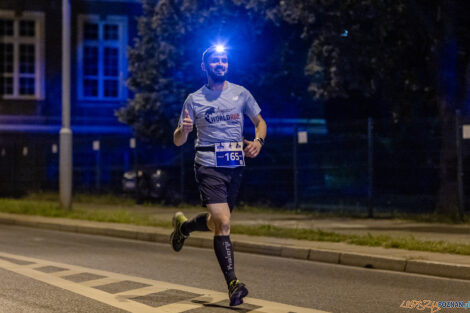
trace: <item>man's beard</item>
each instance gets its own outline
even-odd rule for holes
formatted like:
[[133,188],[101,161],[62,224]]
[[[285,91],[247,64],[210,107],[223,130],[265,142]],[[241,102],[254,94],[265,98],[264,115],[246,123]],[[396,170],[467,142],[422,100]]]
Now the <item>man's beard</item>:
[[226,78],[226,73],[223,74],[225,75],[218,75],[212,71],[210,70],[209,69],[208,73],[211,78],[214,82],[224,82]]

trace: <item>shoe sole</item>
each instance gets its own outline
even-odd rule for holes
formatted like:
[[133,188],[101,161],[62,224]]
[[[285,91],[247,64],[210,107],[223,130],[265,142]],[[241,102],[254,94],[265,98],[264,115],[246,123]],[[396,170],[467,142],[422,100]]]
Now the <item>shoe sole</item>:
[[[243,298],[247,296],[248,294],[248,290],[244,287],[243,287],[232,295],[232,296],[230,299],[230,306],[237,306],[241,304],[243,304]],[[233,301],[232,299],[233,297]]]

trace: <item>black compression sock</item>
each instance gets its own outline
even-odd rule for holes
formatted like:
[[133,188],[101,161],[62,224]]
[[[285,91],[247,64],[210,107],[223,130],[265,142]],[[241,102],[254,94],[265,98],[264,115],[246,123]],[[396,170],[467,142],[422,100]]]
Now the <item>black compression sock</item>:
[[227,285],[233,280],[237,279],[235,275],[234,268],[234,260],[233,247],[230,240],[230,236],[214,236],[214,250],[218,260],[220,266],[225,278]]
[[182,233],[186,236],[188,236],[191,232],[196,231],[210,231],[207,225],[207,223],[208,213],[201,213],[196,216],[190,220],[182,224],[181,229]]

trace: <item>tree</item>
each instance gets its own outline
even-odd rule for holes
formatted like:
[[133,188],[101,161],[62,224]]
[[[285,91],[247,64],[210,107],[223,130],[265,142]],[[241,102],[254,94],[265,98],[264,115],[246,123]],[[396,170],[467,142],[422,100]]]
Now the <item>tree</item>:
[[[306,43],[300,39],[301,27],[286,23],[281,17],[277,1],[248,0],[159,0],[143,0],[143,14],[139,19],[139,36],[135,40],[133,48],[129,49],[129,67],[130,77],[127,84],[135,96],[116,113],[121,121],[132,126],[138,136],[152,139],[159,143],[168,143],[172,136],[172,131],[177,123],[182,104],[188,93],[195,91],[205,82],[200,68],[201,56],[204,49],[218,41],[226,42],[229,47],[230,61],[229,75],[235,82],[247,86],[261,103],[269,103],[262,108],[266,111],[286,110],[286,103],[290,104],[290,109],[301,108],[311,99],[307,91],[308,79],[304,76],[303,69],[307,48]],[[296,84],[286,83],[294,79]],[[276,93],[265,92],[276,89]]]
[[330,1],[318,0],[303,1],[295,0],[290,4],[294,7],[289,11],[297,11],[295,20],[304,26],[303,38],[310,43],[308,58],[305,70],[310,79],[309,89],[316,98],[328,100],[346,97],[350,97],[352,93],[359,92],[366,98],[375,98],[381,107],[380,113],[384,116],[394,115],[396,119],[405,119],[411,116],[408,102],[420,102],[413,113],[422,116],[436,112],[433,90],[426,68],[426,60],[429,56],[432,39],[423,26],[415,23],[415,17],[409,1],[405,0],[345,0],[334,0]]
[[456,165],[457,161],[455,136],[456,132],[456,125],[455,110],[465,110],[465,101],[470,89],[468,82],[469,77],[469,56],[470,52],[469,37],[467,33],[468,25],[467,13],[470,8],[469,2],[439,1],[435,7],[435,13],[432,20],[423,18],[427,23],[429,32],[434,35],[435,43],[434,52],[431,63],[436,90],[436,97],[438,104],[441,127],[441,139],[440,178],[439,200],[435,211],[454,217],[458,217],[458,208],[464,204],[459,202]]
[[130,75],[127,84],[134,97],[128,101],[127,106],[120,109],[116,113],[120,121],[131,125],[137,136],[148,138],[157,138],[163,143],[169,143],[168,134],[171,130],[169,119],[170,117],[166,108],[168,101],[165,96],[173,97],[169,94],[167,89],[169,82],[163,76],[161,72],[162,62],[164,55],[158,52],[164,49],[164,45],[159,40],[155,33],[152,23],[156,2],[156,0],[143,0],[143,14],[138,20],[138,29],[139,37],[134,39],[134,48],[128,50],[129,62],[129,71]]
[[[289,3],[294,21],[301,23],[304,27],[303,37],[310,43],[309,55],[305,71],[310,77],[309,89],[315,97],[327,100],[350,96],[357,91],[367,98],[375,99],[380,107],[380,116],[390,118],[396,123],[413,122],[416,118],[430,116],[440,118],[440,185],[436,212],[456,216],[458,204],[456,179],[455,109],[464,109],[464,103],[469,100],[469,84],[467,83],[469,71],[469,37],[467,33],[469,4],[465,2],[430,0],[432,1],[404,0],[311,0],[307,1],[295,0]],[[339,36],[347,31],[347,36]]]
[[335,99],[350,98],[358,95],[379,107],[369,109],[375,116],[390,119],[394,124],[412,123],[419,117],[438,117],[441,123],[440,189],[438,211],[453,215],[456,210],[455,161],[454,133],[453,112],[469,100],[469,42],[465,24],[469,3],[448,0],[176,0],[143,0],[144,15],[139,19],[139,35],[133,48],[129,50],[130,78],[128,83],[135,96],[117,113],[120,120],[131,125],[138,135],[151,138],[161,143],[169,141],[186,94],[197,89],[204,81],[199,67],[202,50],[218,39],[227,39],[231,47],[231,74],[235,81],[248,86],[261,101],[269,104],[268,109],[281,111],[288,102],[291,110],[297,109],[297,116],[312,112],[312,99],[328,103]]

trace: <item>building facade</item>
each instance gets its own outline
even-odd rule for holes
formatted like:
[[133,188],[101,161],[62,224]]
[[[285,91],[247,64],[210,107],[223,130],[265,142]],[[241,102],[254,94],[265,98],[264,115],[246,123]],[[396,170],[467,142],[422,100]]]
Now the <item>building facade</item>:
[[[0,3],[0,115],[58,118],[61,113],[61,90],[62,0],[23,1],[5,0]],[[119,107],[126,101],[128,94],[125,82],[127,75],[126,51],[137,31],[136,18],[141,12],[141,4],[135,0],[95,1],[71,0],[72,82],[72,117],[76,120],[112,117],[115,109]]]
[[[34,1],[2,0],[0,4],[0,155],[2,175],[1,189],[7,193],[21,185],[35,185],[41,189],[46,179],[56,185],[58,136],[61,125],[62,89],[62,0],[40,0]],[[136,0],[71,0],[71,122],[71,126],[74,136],[74,180],[76,185],[97,178],[83,169],[95,166],[97,142],[119,137],[122,141],[107,149],[121,152],[112,154],[127,168],[133,153],[125,151],[132,133],[128,126],[120,123],[114,115],[115,110],[124,105],[130,95],[126,86],[127,72],[127,59],[126,52],[137,32],[137,16],[141,14],[142,4]],[[100,163],[111,158],[102,152]]]
[[[178,149],[151,146],[137,140],[137,150],[131,129],[117,120],[115,113],[132,96],[126,86],[127,72],[127,48],[133,44],[133,39],[137,34],[137,17],[141,15],[142,6],[139,0],[70,0],[71,14],[71,126],[73,134],[73,191],[120,191],[123,174],[133,168],[142,168],[146,165],[164,167],[173,173],[171,177],[177,184],[181,194],[193,192],[193,198],[197,199],[197,188],[193,184],[192,170],[193,148],[188,146]],[[62,0],[1,0],[0,5],[0,196],[40,190],[58,190],[58,146],[61,123],[62,93]],[[308,131],[313,136],[327,134],[324,119],[284,119],[267,119],[270,129],[270,138],[276,138],[277,144],[270,145],[273,150],[263,153],[256,161],[270,172],[273,167],[278,168],[280,163],[285,164],[284,175],[288,181],[291,175],[292,143],[298,130]],[[251,175],[253,184],[260,184],[265,180],[278,181],[259,171]],[[245,129],[249,139],[254,135],[254,129]],[[253,199],[260,198],[252,192]],[[245,190],[257,190],[250,186]]]

